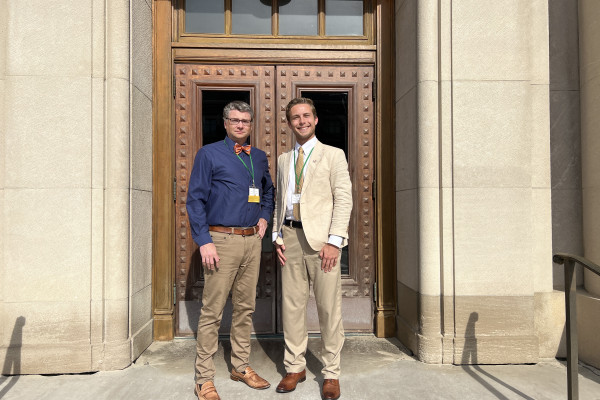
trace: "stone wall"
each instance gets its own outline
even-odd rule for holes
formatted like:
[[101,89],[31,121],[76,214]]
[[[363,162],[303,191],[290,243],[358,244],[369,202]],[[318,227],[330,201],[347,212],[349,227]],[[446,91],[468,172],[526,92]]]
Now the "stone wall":
[[0,69],[3,101],[0,110],[1,141],[0,188],[0,245],[0,358],[8,370],[18,364],[21,373],[81,372],[126,367],[151,341],[150,305],[151,137],[151,2],[143,0],[91,0],[72,3],[36,0],[28,2],[1,2],[3,27],[0,45],[3,63]]
[[[596,264],[600,264],[600,118],[598,110],[600,103],[600,3],[595,0],[579,0],[579,52],[581,103],[582,183],[583,195],[583,238],[584,256]],[[585,269],[582,289],[578,295],[578,314],[579,348],[581,360],[600,368],[600,338],[597,334],[600,330],[600,277]]]
[[[581,169],[581,145],[579,76],[578,9],[577,2],[569,1],[549,1],[550,72],[550,111],[551,133],[552,197],[552,211],[553,253],[561,252],[583,255]],[[558,290],[564,290],[564,268],[556,263],[553,274],[554,288]],[[578,270],[578,282],[582,279],[582,270]]]
[[398,320],[398,336],[425,362],[462,364],[532,362],[555,355],[562,330],[560,318],[561,293],[553,291],[551,217],[548,2],[541,0],[527,2],[508,0],[492,2],[471,1],[451,2],[403,0],[396,2],[397,78],[397,128]]
[[418,190],[418,133],[417,112],[418,108],[417,87],[418,80],[417,49],[417,2],[409,0],[396,1],[395,15],[396,45],[396,172],[397,270],[397,303],[398,314],[396,323],[400,340],[417,354],[418,344],[416,333],[419,329],[418,303],[419,279],[419,225]]
[[132,21],[131,60],[132,64],[131,85],[132,102],[131,107],[131,157],[131,216],[132,226],[130,231],[131,243],[131,313],[132,357],[137,358],[153,339],[152,328],[152,183],[152,0],[132,0]]
[[[6,223],[6,216],[4,203],[5,183],[5,167],[6,153],[5,149],[6,135],[6,125],[4,115],[4,111],[6,99],[6,63],[7,45],[6,41],[7,35],[7,29],[0,28],[0,279],[2,279],[2,273],[4,262],[4,240],[5,232],[4,227]],[[0,27],[6,27],[8,14],[7,11],[7,0],[0,0]],[[4,302],[5,292],[3,283],[0,280],[0,316],[4,315]],[[6,334],[12,334],[9,332],[5,333],[6,329],[0,327],[0,345],[11,339],[5,339]],[[5,322],[0,318],[0,323]],[[13,324],[17,321],[12,321]]]

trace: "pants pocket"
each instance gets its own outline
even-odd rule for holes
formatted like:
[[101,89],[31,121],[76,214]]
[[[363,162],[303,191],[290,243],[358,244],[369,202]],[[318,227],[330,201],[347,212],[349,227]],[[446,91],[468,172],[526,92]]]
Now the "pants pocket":
[[210,235],[214,243],[216,244],[217,242],[222,243],[228,241],[231,235],[232,234],[215,232],[210,232]]

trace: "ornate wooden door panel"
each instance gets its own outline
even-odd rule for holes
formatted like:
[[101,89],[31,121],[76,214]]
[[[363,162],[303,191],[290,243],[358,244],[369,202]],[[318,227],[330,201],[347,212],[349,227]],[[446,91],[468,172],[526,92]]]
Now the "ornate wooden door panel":
[[[319,119],[316,136],[325,143],[343,148],[348,158],[353,190],[354,203],[350,226],[350,242],[343,254],[343,306],[344,326],[347,331],[373,331],[373,315],[372,289],[375,263],[374,251],[375,236],[372,184],[374,177],[374,105],[372,97],[373,68],[369,66],[346,67],[336,66],[250,66],[175,64],[175,88],[176,176],[174,198],[176,205],[175,271],[176,293],[177,336],[192,335],[196,330],[204,284],[198,248],[192,240],[185,206],[189,176],[196,153],[201,146],[215,140],[222,140],[226,132],[213,131],[223,124],[220,113],[227,102],[237,99],[249,102],[255,110],[255,125],[250,142],[267,153],[271,175],[275,181],[276,156],[291,149],[296,141],[286,124],[285,107],[292,98],[302,95],[315,101]],[[278,315],[277,298],[281,296],[277,282],[277,270],[271,244],[269,227],[267,236],[264,241],[257,295],[257,305],[254,317],[254,332],[259,333],[273,333],[282,329],[276,321]],[[308,314],[309,330],[319,331],[316,307],[311,295]],[[228,301],[223,318],[220,333],[228,333],[230,327],[231,305]]]
[[[340,66],[279,66],[276,72],[278,122],[279,126],[277,132],[279,137],[277,151],[278,155],[291,149],[296,141],[286,124],[285,107],[292,98],[302,96],[311,98],[315,103],[319,120],[317,127],[317,138],[325,143],[344,148],[348,160],[353,189],[353,207],[349,232],[350,238],[348,247],[344,251],[342,259],[342,310],[345,331],[373,331],[373,301],[372,294],[375,264],[374,249],[375,245],[374,206],[372,183],[374,179],[374,141],[373,68],[369,66],[344,67]],[[308,314],[309,331],[319,331],[318,319],[314,298],[311,293]],[[342,104],[341,109],[331,102]],[[338,136],[346,135],[345,141]]]
[[[174,82],[175,86],[176,172],[175,192],[176,214],[175,246],[176,252],[176,336],[192,335],[196,331],[201,305],[204,282],[198,247],[192,240],[186,208],[187,189],[195,155],[201,146],[225,138],[225,131],[219,132],[223,125],[221,115],[224,105],[233,100],[243,100],[250,103],[255,111],[255,127],[249,142],[266,151],[272,174],[275,154],[275,140],[270,137],[274,131],[272,89],[274,85],[274,66],[229,66],[176,64]],[[259,333],[273,333],[275,329],[275,305],[276,271],[269,238],[263,246],[260,275],[258,284],[256,310],[254,316],[254,332]],[[228,300],[219,333],[228,333],[230,328],[232,307]]]

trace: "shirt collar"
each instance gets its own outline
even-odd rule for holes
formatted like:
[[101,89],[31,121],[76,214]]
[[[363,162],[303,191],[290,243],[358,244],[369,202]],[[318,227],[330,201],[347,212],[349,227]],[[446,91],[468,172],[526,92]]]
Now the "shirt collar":
[[227,136],[225,136],[225,142],[228,148],[233,151],[235,143]]
[[298,142],[296,142],[294,150],[298,153],[299,148],[302,147],[304,151],[305,154],[307,154],[313,149],[317,142],[317,139],[315,135],[314,137],[307,141],[304,145],[300,146]]

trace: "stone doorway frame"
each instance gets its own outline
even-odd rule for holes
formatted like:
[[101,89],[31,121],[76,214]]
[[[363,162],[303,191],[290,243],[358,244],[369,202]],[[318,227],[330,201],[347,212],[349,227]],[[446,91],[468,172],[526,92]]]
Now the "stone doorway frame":
[[[174,5],[172,0],[153,0],[153,191],[152,214],[152,304],[154,340],[173,340],[175,328],[175,272],[174,223],[175,209],[173,199],[173,184],[175,175],[174,150],[174,136],[173,67],[175,59],[175,50],[172,40],[174,33],[173,21]],[[395,145],[395,59],[394,0],[377,0],[374,9],[376,25],[376,46],[374,56],[359,52],[356,62],[360,62],[360,57],[374,57],[376,68],[376,128],[375,199],[377,235],[379,239],[376,246],[376,277],[374,334],[379,337],[390,337],[395,336],[396,292]],[[210,57],[210,53],[218,54],[218,49],[186,49],[178,48],[178,55],[188,54],[192,57]],[[328,55],[334,52],[320,52],[310,51],[311,55],[323,57],[323,62],[332,62]],[[295,61],[289,56],[296,54],[296,61],[303,58],[297,56],[298,50],[288,51],[282,56],[290,63]],[[243,59],[245,63],[262,61]],[[210,63],[216,60],[207,59]]]

